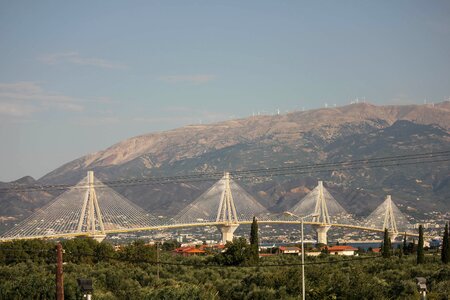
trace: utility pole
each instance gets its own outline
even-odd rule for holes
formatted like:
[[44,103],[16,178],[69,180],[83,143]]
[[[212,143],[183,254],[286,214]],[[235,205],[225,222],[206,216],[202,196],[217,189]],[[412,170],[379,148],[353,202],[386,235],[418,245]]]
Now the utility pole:
[[304,257],[305,253],[304,242],[304,219],[310,217],[319,217],[319,214],[315,212],[306,216],[301,217],[294,214],[288,211],[287,211],[283,214],[294,217],[300,220],[301,224],[301,251],[302,267],[302,300],[305,300],[306,296],[305,285],[305,268]]
[[56,247],[57,256],[56,281],[56,299],[59,300],[64,300],[64,295],[63,274],[63,251],[61,243],[58,243]]

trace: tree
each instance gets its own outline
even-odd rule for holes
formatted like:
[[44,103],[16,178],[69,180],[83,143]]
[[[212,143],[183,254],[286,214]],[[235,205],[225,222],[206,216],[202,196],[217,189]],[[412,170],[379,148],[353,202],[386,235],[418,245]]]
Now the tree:
[[444,232],[442,246],[441,255],[441,259],[444,264],[446,264],[449,262],[450,258],[450,254],[449,235],[449,227],[448,223],[446,223]]
[[72,262],[77,264],[84,263],[92,263],[95,255],[95,250],[99,244],[96,240],[86,237],[81,237],[73,239],[62,241],[62,246],[65,251],[64,260]]
[[320,251],[322,256],[328,255],[330,254],[327,246],[323,246],[321,249],[321,251]]
[[147,246],[143,240],[135,240],[133,243],[126,246],[119,252],[119,257],[124,260],[132,262],[151,262],[155,260],[156,254],[156,247],[152,247],[148,245]]
[[250,260],[256,264],[259,260],[259,243],[258,230],[258,226],[256,217],[253,217],[253,221],[251,225],[250,238]]
[[182,245],[176,240],[171,240],[169,241],[165,241],[162,245],[162,250],[165,251],[171,251],[175,250],[175,249],[180,247]]
[[421,225],[419,225],[419,236],[417,252],[417,264],[420,264],[424,263],[424,251],[423,244],[424,246],[423,233],[423,226]]
[[111,259],[115,257],[116,253],[113,246],[110,243],[103,241],[102,242],[98,244],[94,250],[95,260],[95,262],[105,261],[109,261]]
[[385,258],[389,258],[391,254],[391,241],[390,241],[388,229],[386,228],[384,232],[384,238],[382,248],[382,256]]
[[238,238],[234,238],[232,242],[227,242],[225,246],[226,251],[215,256],[215,260],[220,264],[227,265],[244,265],[248,262],[250,255],[250,246],[247,241],[243,236]]

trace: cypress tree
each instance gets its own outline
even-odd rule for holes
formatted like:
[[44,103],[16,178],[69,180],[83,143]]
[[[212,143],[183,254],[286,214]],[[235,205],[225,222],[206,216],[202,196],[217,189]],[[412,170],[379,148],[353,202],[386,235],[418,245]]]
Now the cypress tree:
[[444,264],[446,264],[449,262],[450,256],[449,234],[449,232],[448,223],[446,223],[444,232],[442,246],[441,255],[441,259]]
[[407,242],[407,238],[406,233],[405,231],[403,242],[403,254],[406,255],[408,250]]
[[384,238],[382,248],[382,256],[385,258],[389,258],[391,254],[391,242],[389,237],[389,233],[387,228],[385,228],[384,234]]
[[399,244],[397,247],[397,249],[398,257],[401,258],[403,257],[403,253],[402,246]]
[[253,221],[251,225],[250,239],[251,259],[254,262],[258,262],[259,258],[259,245],[258,230],[258,226],[256,217],[253,217]]
[[417,264],[421,264],[424,263],[424,251],[423,247],[424,245],[423,230],[423,226],[421,225],[419,225],[419,236],[417,252]]

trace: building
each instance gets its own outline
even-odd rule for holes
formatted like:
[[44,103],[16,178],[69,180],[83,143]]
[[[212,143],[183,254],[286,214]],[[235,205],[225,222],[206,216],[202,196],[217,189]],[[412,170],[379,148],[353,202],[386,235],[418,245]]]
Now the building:
[[206,245],[200,245],[199,249],[204,250],[208,253],[221,253],[225,251],[225,245],[221,244],[208,244]]
[[356,252],[358,249],[351,246],[345,245],[335,245],[337,246],[327,247],[329,254],[334,255],[339,255],[352,256],[357,255]]
[[305,255],[310,256],[318,256],[322,254],[322,252],[318,250],[311,250],[313,251],[309,251],[305,252]]
[[289,254],[300,255],[301,251],[302,250],[298,247],[292,246],[280,246],[279,249],[279,253],[284,254]]
[[195,247],[179,247],[181,248],[176,248],[173,252],[178,255],[187,256],[199,255],[203,255],[207,252],[203,250]]

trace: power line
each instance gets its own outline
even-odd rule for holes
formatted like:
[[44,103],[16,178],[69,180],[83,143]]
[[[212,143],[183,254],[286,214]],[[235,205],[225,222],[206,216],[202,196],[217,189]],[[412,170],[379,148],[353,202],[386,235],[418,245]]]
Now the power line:
[[[163,262],[159,261],[135,260],[125,260],[129,262],[140,263],[147,263],[156,265],[157,264],[175,266],[197,267],[202,268],[221,268],[225,267],[230,268],[228,267],[241,268],[248,268],[271,267],[289,267],[302,266],[302,263],[278,264],[269,264],[247,265],[223,265],[201,264],[181,263]],[[350,262],[382,258],[382,256],[373,256],[371,257],[361,257],[350,259],[337,260],[321,261],[316,261],[304,263],[305,266],[310,265],[318,265],[339,263],[346,262]]]
[[[322,163],[286,166],[280,167],[265,168],[242,170],[238,170],[230,172],[233,177],[239,179],[293,175],[317,173],[361,169],[383,168],[430,163],[446,162],[450,161],[450,150],[447,151],[433,152],[394,156],[390,156],[368,159],[363,159]],[[213,181],[218,180],[223,176],[223,172],[208,172],[206,173],[196,173],[184,175],[160,177],[147,177],[135,179],[126,179],[102,182],[102,184],[94,184],[94,188],[131,186],[155,184],[183,183],[190,182]],[[0,188],[0,193],[13,192],[24,192],[75,189],[86,189],[86,186],[79,186],[63,184],[57,185],[46,185],[16,186]]]
[[39,249],[41,250],[35,249],[24,249],[4,248],[0,248],[0,252],[8,252],[25,253],[47,253],[55,250],[54,248],[50,249]]
[[363,159],[344,161],[331,162],[300,165],[287,166],[275,168],[266,168],[254,169],[232,172],[232,174],[236,174],[262,172],[268,170],[276,170],[281,169],[285,170],[290,169],[306,168],[311,167],[311,168],[324,167],[337,166],[349,164],[367,164],[394,160],[395,161],[409,159],[415,159],[435,157],[442,156],[446,156],[450,155],[450,150],[444,151],[423,153],[404,155],[394,156],[378,157],[380,158]]

